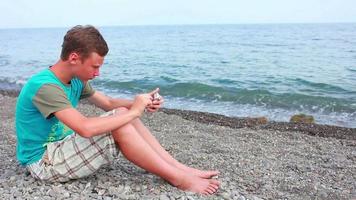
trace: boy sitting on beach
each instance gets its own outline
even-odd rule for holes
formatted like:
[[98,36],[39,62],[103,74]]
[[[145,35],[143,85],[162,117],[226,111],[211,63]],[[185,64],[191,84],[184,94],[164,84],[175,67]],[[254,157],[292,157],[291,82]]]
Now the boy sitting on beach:
[[[62,182],[87,176],[99,169],[102,165],[110,163],[121,151],[126,158],[138,166],[161,177],[178,188],[203,194],[213,194],[218,190],[219,181],[211,178],[219,173],[215,171],[204,171],[189,167],[175,160],[159,143],[139,119],[144,111],[155,112],[162,106],[164,100],[153,98],[159,89],[143,94],[139,94],[132,100],[110,98],[93,89],[88,81],[99,75],[99,70],[108,51],[108,47],[104,39],[97,29],[91,26],[76,26],[69,30],[64,38],[60,59],[57,63],[30,78],[21,91],[17,101],[16,110],[17,156],[20,163],[26,167],[34,178],[41,180]],[[84,116],[74,108],[78,105],[79,99],[88,98],[91,103],[107,112],[102,116],[89,118]]]

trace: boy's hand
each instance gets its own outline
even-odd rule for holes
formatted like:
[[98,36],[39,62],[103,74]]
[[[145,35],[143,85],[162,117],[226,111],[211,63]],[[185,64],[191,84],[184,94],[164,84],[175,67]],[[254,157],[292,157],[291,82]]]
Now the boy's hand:
[[156,89],[148,93],[144,94],[140,94],[136,96],[132,105],[130,109],[131,110],[135,112],[136,112],[137,116],[141,116],[145,109],[147,107],[151,106],[153,103],[153,94],[159,91],[159,88]]
[[152,104],[151,96],[148,94],[140,94],[135,96],[134,101],[130,109],[131,110],[135,112],[138,117],[140,117],[144,111],[144,110],[148,105]]
[[[163,97],[158,94],[159,90],[159,88],[157,88],[157,89],[151,92],[152,94],[153,92],[153,99],[152,104],[148,105],[146,108],[147,111],[150,112],[154,112],[158,111],[159,108],[161,108],[164,102],[164,101]],[[159,98],[154,99],[155,96]]]

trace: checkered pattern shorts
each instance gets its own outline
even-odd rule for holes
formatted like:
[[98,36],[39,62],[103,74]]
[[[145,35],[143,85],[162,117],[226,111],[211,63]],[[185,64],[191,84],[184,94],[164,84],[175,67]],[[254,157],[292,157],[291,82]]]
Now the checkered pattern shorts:
[[[92,174],[102,166],[110,163],[117,157],[119,152],[111,133],[107,133],[89,138],[85,138],[76,133],[73,133],[62,140],[48,144],[45,153],[41,160],[27,166],[26,167],[33,177],[36,179],[53,182],[65,182],[71,179],[78,179]],[[107,116],[115,114],[115,110],[105,113],[100,116]]]

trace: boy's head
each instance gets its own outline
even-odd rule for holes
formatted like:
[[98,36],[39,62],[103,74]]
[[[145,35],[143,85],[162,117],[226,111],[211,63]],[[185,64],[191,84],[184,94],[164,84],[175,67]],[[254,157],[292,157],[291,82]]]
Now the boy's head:
[[94,27],[89,25],[85,26],[77,25],[69,30],[64,37],[61,54],[61,59],[64,61],[68,60],[70,54],[74,52],[78,54],[81,58],[83,60],[89,57],[91,53],[96,53],[102,57],[106,56],[109,50],[106,42],[98,30]]
[[72,74],[77,77],[84,81],[92,79],[99,75],[99,68],[103,63],[104,57],[108,52],[108,47],[106,42],[100,33],[95,27],[91,26],[83,26],[79,25],[70,29],[64,37],[61,54],[61,60],[70,64],[71,66]]

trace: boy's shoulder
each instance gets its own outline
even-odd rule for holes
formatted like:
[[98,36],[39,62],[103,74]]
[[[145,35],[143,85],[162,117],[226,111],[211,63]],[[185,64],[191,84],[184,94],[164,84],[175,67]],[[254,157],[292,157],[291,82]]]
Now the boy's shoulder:
[[45,85],[53,85],[51,86],[57,85],[58,88],[58,82],[55,78],[51,73],[52,73],[49,69],[45,69],[35,74],[27,80],[26,84],[23,87],[20,92],[19,98],[25,97],[25,98],[30,97],[32,98],[36,93],[37,95],[37,91]]
[[35,74],[30,78],[29,79],[27,82],[28,83],[35,83],[42,82],[46,83],[46,81],[47,81],[51,82],[55,80],[51,73],[53,73],[48,69],[44,69],[46,70],[43,70]]

